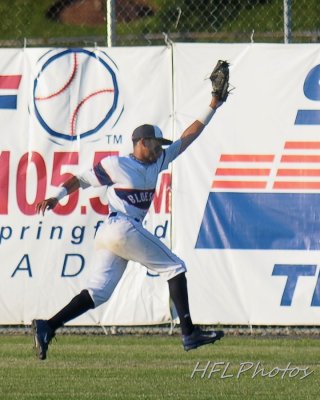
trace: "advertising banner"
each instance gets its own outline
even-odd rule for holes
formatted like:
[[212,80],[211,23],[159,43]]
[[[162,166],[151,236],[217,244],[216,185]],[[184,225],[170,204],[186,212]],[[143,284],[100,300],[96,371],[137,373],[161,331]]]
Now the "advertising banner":
[[[168,136],[172,131],[172,86],[171,49],[158,48],[87,49],[43,49],[1,50],[0,67],[0,113],[1,129],[0,152],[0,274],[0,324],[30,323],[33,318],[47,318],[57,311],[85,286],[93,259],[93,240],[97,230],[108,212],[104,190],[91,188],[79,191],[63,199],[58,207],[44,216],[36,214],[36,203],[56,193],[58,188],[68,177],[94,165],[104,157],[113,154],[126,154],[132,151],[131,133],[136,126],[147,122],[159,125]],[[74,324],[132,324],[159,323],[170,320],[169,297],[167,283],[156,281],[143,266],[130,264],[110,302],[75,320]],[[170,240],[169,212],[170,172],[166,171],[160,179],[151,211],[153,216],[145,220],[146,226],[164,240]]]
[[[225,104],[220,107],[201,136],[176,164],[173,177],[173,212],[175,222],[173,226],[173,246],[176,252],[185,256],[187,261],[191,311],[195,322],[229,324],[318,325],[320,320],[320,277],[319,272],[320,228],[320,160],[319,111],[320,48],[316,45],[242,45],[176,44],[174,48],[175,72],[178,82],[175,88],[175,111],[177,132],[198,116],[204,105],[210,101],[205,80],[212,66],[219,58],[230,61],[231,84],[235,87]],[[193,88],[193,82],[203,79],[203,87]],[[191,83],[193,94],[187,94]]]
[[[108,213],[105,188],[89,188],[65,197],[55,209],[44,216],[36,214],[36,203],[58,192],[57,188],[69,177],[91,167],[104,157],[114,154],[129,154],[132,150],[131,133],[135,127],[144,123],[158,124],[168,139],[178,139],[186,127],[201,115],[210,102],[210,72],[220,58],[230,61],[230,81],[233,88],[226,103],[220,107],[198,139],[160,176],[151,208],[143,224],[170,247],[186,263],[191,313],[195,324],[269,325],[318,325],[320,320],[320,138],[320,49],[319,45],[245,44],[215,44],[203,43],[153,47],[49,49],[1,49],[0,66],[0,324],[29,324],[33,318],[49,318],[84,288],[94,261],[93,243],[96,232]],[[150,325],[170,322],[172,318],[167,283],[141,265],[130,262],[109,302],[72,321],[71,325]]]

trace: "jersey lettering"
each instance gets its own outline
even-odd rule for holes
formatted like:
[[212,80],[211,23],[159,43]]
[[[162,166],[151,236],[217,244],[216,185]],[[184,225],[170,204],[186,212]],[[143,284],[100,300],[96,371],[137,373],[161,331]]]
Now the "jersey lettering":
[[130,189],[115,189],[115,192],[117,196],[121,199],[134,206],[141,209],[147,209],[150,207],[155,191],[155,189],[144,190]]

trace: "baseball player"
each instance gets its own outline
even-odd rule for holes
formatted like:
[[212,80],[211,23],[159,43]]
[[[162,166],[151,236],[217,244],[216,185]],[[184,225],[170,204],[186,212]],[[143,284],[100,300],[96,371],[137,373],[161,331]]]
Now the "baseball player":
[[[48,346],[58,328],[89,310],[97,307],[107,301],[114,291],[125,270],[129,260],[138,262],[168,281],[170,296],[176,308],[180,321],[183,347],[186,351],[217,341],[225,335],[223,331],[205,331],[194,325],[190,316],[186,276],[186,267],[183,261],[168,248],[156,237],[143,227],[142,222],[151,204],[155,191],[158,175],[199,136],[218,108],[227,97],[214,88],[214,80],[210,78],[213,84],[212,98],[209,106],[198,119],[189,126],[175,142],[165,139],[157,126],[145,124],[136,128],[132,134],[133,152],[126,156],[111,156],[104,159],[91,169],[69,179],[62,185],[56,196],[41,201],[36,207],[38,213],[42,213],[55,207],[61,198],[81,188],[104,186],[108,186],[107,195],[110,212],[99,229],[95,238],[95,256],[86,288],[77,295],[61,310],[48,320],[33,319],[32,328],[38,357],[42,360],[46,359]],[[167,146],[164,150],[162,146]]]

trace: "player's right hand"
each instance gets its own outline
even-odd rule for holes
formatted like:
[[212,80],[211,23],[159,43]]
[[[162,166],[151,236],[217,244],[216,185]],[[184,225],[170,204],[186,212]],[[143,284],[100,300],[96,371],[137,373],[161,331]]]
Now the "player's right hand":
[[42,213],[42,215],[44,215],[46,210],[50,210],[54,208],[57,204],[58,203],[58,199],[54,197],[53,197],[46,199],[36,204],[36,210],[38,214]]

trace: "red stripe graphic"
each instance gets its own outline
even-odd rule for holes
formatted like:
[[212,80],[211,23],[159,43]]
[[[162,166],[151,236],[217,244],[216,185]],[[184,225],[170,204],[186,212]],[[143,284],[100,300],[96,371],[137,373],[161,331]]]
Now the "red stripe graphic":
[[[217,167],[215,177],[224,176],[233,180],[214,180],[211,187],[214,189],[266,189],[267,185],[267,181],[251,181],[241,180],[237,181],[231,178],[232,176],[236,177],[255,176],[267,177],[270,176],[271,168],[229,168]],[[273,190],[320,190],[320,181],[304,181],[303,178],[308,177],[320,177],[320,168],[301,168],[279,168],[276,173],[277,177],[291,177],[302,178],[301,181],[275,181],[273,184]],[[276,157],[271,154],[222,154],[220,157],[220,162],[240,162],[259,163],[263,162],[272,163]],[[320,155],[316,154],[285,154],[281,156],[281,163],[320,163]],[[320,150],[320,141],[289,141],[285,143],[285,149],[302,150]]]
[[211,188],[219,188],[238,189],[262,189],[266,188],[266,182],[260,181],[213,181]]
[[0,75],[0,89],[18,89],[19,87],[22,76],[20,75]]
[[[266,177],[270,175],[271,169],[269,168],[239,168],[235,167],[231,168],[226,168],[220,167],[216,169],[215,177],[220,176],[230,177],[235,176],[239,177],[254,176],[262,176]],[[237,180],[231,179],[233,180],[214,180],[211,187],[219,189],[265,189],[267,185],[267,181],[255,181]],[[272,163],[275,156],[270,154],[222,154],[220,157],[220,162],[234,162],[247,163],[245,162],[254,163],[259,163],[263,162]]]
[[273,162],[274,158],[274,155],[260,155],[240,154],[222,154],[220,158],[221,163],[222,162],[256,162]]
[[277,176],[320,176],[320,169],[278,169],[277,174]]
[[276,181],[273,186],[274,189],[288,189],[286,190],[295,189],[310,189],[308,190],[320,189],[320,182],[282,182]]
[[285,143],[285,149],[320,149],[320,142],[318,141],[290,141]]
[[216,176],[226,176],[230,175],[237,176],[269,176],[270,173],[270,169],[250,168],[217,168],[216,172]]
[[281,162],[285,162],[292,163],[290,162],[313,163],[319,163],[320,161],[320,155],[283,155],[281,158]]

